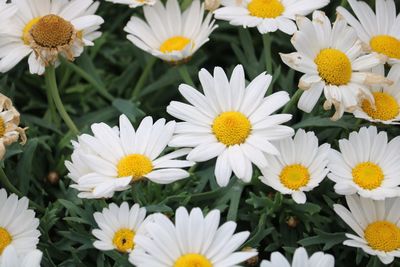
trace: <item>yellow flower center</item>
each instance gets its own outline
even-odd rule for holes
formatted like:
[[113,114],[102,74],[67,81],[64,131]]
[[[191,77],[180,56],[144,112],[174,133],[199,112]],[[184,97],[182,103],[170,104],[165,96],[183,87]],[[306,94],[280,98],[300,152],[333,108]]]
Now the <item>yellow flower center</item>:
[[134,239],[135,235],[134,231],[130,230],[131,229],[122,228],[115,233],[113,239],[113,243],[117,250],[123,253],[126,253],[131,251],[134,247]]
[[126,156],[119,161],[117,165],[118,175],[118,177],[126,177],[131,176],[134,181],[140,180],[143,176],[151,172],[153,169],[152,161],[146,156],[139,154],[133,154]]
[[4,137],[4,136],[6,132],[6,126],[3,118],[1,116],[0,118],[0,137]]
[[371,118],[380,120],[384,121],[391,120],[397,117],[399,114],[400,107],[395,98],[391,95],[387,93],[381,92],[374,92],[373,94],[375,101],[375,107],[367,100],[362,101],[362,108],[364,112],[368,114]]
[[374,51],[387,56],[390,58],[400,59],[400,40],[391,36],[387,35],[380,35],[373,37],[370,41],[370,45],[371,47]]
[[381,251],[388,252],[396,250],[400,248],[400,228],[391,222],[387,221],[376,221],[376,222],[369,224],[365,230],[364,233],[365,238],[371,248]]
[[191,41],[191,40],[185,37],[181,36],[175,36],[168,39],[161,45],[159,50],[163,53],[169,53],[175,51],[182,51]]
[[12,239],[12,238],[8,231],[5,229],[1,227],[0,228],[0,255],[1,255],[4,249],[11,243]]
[[317,57],[315,58],[315,62],[320,76],[325,82],[329,84],[338,86],[348,84],[351,79],[352,73],[352,66],[350,60],[347,55],[336,49],[332,49],[330,48],[321,50]]
[[217,117],[215,119],[212,126],[212,130],[218,141],[228,146],[244,143],[251,132],[251,124],[247,117],[241,113],[232,111],[233,112],[226,112],[222,113]]
[[253,0],[248,4],[247,8],[252,16],[263,18],[275,18],[281,15],[285,10],[285,8],[281,2],[282,1],[276,0]]
[[309,172],[307,168],[300,164],[292,164],[294,165],[289,165],[282,169],[282,170],[279,177],[282,184],[286,187],[292,190],[298,190],[302,187],[306,186],[310,180],[310,176]]
[[352,170],[353,181],[362,188],[368,190],[372,190],[377,188],[381,185],[383,180],[384,180],[384,175],[382,170],[379,166],[374,163],[370,162],[366,162],[358,164]]
[[58,16],[50,14],[42,17],[38,17],[33,19],[26,24],[23,30],[23,39],[25,44],[29,45],[31,37],[34,40],[36,44],[42,47],[51,48],[55,48],[69,44],[71,40],[73,35],[74,29],[73,25],[69,22]]
[[212,263],[205,257],[199,254],[187,254],[182,256],[175,262],[174,267],[213,267]]

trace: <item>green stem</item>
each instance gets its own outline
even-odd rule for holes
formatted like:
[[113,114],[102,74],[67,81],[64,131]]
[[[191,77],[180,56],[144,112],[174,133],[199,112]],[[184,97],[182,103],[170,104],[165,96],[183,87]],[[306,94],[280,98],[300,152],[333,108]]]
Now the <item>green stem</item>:
[[271,48],[272,42],[271,35],[269,34],[264,34],[263,36],[263,40],[265,56],[265,60],[267,72],[272,75],[273,68],[272,61],[272,55]]
[[[24,197],[24,196],[9,180],[7,176],[2,168],[0,168],[0,182],[4,187],[7,191],[15,194],[20,198]],[[39,211],[43,213],[45,210],[45,209],[36,203],[30,200],[30,205]]]
[[73,133],[74,134],[78,136],[79,132],[76,126],[66,111],[61,99],[58,89],[56,79],[55,70],[54,66],[50,66],[46,68],[45,75],[47,89],[61,117]]
[[190,75],[186,65],[184,64],[180,66],[179,69],[178,69],[181,76],[185,83],[191,86],[194,86],[194,83]]
[[291,98],[290,100],[286,105],[282,112],[283,114],[286,113],[290,113],[293,108],[298,102],[303,92],[304,91],[300,89],[299,88]]
[[142,88],[143,88],[144,84],[146,81],[157,59],[158,58],[152,57],[151,57],[149,61],[147,63],[136,85],[132,93],[132,100],[138,98]]

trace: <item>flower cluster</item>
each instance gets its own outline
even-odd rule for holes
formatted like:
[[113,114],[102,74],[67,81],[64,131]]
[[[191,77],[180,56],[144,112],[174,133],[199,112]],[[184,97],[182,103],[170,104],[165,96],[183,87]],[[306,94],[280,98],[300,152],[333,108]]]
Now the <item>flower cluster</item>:
[[[400,253],[400,135],[390,139],[388,131],[378,129],[376,125],[367,125],[339,140],[338,145],[319,142],[318,133],[287,125],[293,119],[289,108],[297,100],[285,91],[276,91],[271,70],[261,73],[253,79],[246,80],[246,66],[236,65],[229,76],[222,67],[215,67],[212,73],[202,68],[198,74],[200,85],[181,84],[178,89],[185,102],[173,101],[163,110],[178,121],[147,116],[135,127],[125,114],[119,115],[119,126],[110,126],[103,122],[91,124],[91,133],[77,134],[70,160],[65,161],[72,187],[83,201],[113,198],[116,194],[137,187],[139,183],[171,184],[186,179],[193,179],[193,167],[209,161],[213,165],[216,186],[225,187],[235,182],[241,185],[262,184],[291,197],[296,204],[307,203],[306,193],[315,189],[327,176],[334,184],[334,191],[345,198],[349,209],[339,204],[333,204],[333,210],[356,234],[346,234],[344,245],[361,249],[367,254],[376,256],[385,264],[391,263]],[[380,125],[400,124],[400,15],[396,14],[395,0],[376,0],[376,14],[364,1],[348,0],[355,15],[343,7],[337,7],[338,18],[333,23],[320,9],[329,4],[330,0],[231,0],[202,2],[194,0],[183,12],[177,0],[158,1],[154,0],[106,0],[133,8],[142,7],[144,17],[132,16],[124,29],[128,40],[141,50],[173,65],[185,64],[207,42],[217,27],[214,18],[229,21],[231,25],[256,28],[263,35],[279,30],[292,36],[291,42],[296,52],[280,55],[281,62],[302,74],[298,84],[298,108],[309,114],[320,102],[323,93],[325,100],[322,105],[325,110],[336,108],[331,120],[338,121],[347,112],[357,118]],[[113,202],[92,215],[99,228],[92,230],[94,247],[103,251],[115,250],[129,258],[131,264],[140,267],[234,267],[258,255],[257,249],[244,250],[243,246],[250,237],[250,231],[237,231],[237,222],[225,219],[218,208],[205,212],[199,207],[188,209],[182,206],[173,211],[174,220],[162,213],[150,211],[144,207],[124,201],[119,205]],[[0,72],[8,72],[27,56],[31,74],[45,74],[50,96],[72,133],[77,130],[62,104],[56,86],[54,67],[77,58],[102,35],[99,29],[104,20],[96,13],[100,3],[89,0],[12,0],[10,4],[3,0],[0,4]],[[37,250],[40,234],[34,210],[28,209],[29,199],[0,190],[0,266],[40,266],[42,252]],[[0,159],[6,158],[6,146],[19,141],[24,145],[26,129],[19,127],[20,115],[9,98],[0,93]],[[310,258],[301,246],[294,253],[292,266],[333,267],[335,260],[332,255],[316,252]],[[273,252],[269,260],[261,260],[261,267],[291,266],[289,262],[280,252]]]

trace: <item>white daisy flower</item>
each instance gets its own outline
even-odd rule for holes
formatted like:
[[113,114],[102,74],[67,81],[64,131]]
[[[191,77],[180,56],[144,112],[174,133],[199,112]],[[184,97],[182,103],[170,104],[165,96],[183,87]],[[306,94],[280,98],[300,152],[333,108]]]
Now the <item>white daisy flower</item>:
[[314,10],[319,9],[329,4],[330,0],[240,0],[222,1],[224,7],[217,9],[214,13],[216,18],[219,19],[229,21],[231,25],[247,27],[257,27],[258,31],[263,34],[279,30],[288,34],[292,35],[297,29],[296,25],[293,21],[297,16],[301,15],[305,16],[313,12]]
[[357,235],[349,234],[345,234],[348,239],[342,244],[352,247],[361,248],[365,253],[378,256],[381,261],[385,264],[391,263],[395,257],[400,257],[400,198],[395,198],[377,201],[357,196],[358,195],[346,196],[347,204],[350,210],[341,205],[335,204],[334,209],[335,211]]
[[168,0],[165,7],[159,0],[153,7],[144,7],[144,14],[147,22],[137,17],[133,16],[127,25],[124,30],[128,33],[127,37],[134,45],[160,59],[173,63],[177,63],[188,60],[197,50],[209,40],[209,36],[217,26],[214,26],[214,21],[211,21],[212,15],[208,14],[204,20],[204,4],[200,4],[200,0],[194,0],[188,9],[182,14],[177,0]]
[[283,194],[290,194],[295,202],[303,204],[306,202],[306,196],[304,192],[310,191],[319,185],[319,184],[326,176],[328,172],[327,166],[328,162],[328,156],[330,149],[330,145],[326,144],[318,146],[318,139],[313,132],[306,132],[300,128],[297,132],[294,138],[287,138],[276,143],[280,155],[267,155],[268,167],[261,169],[263,176],[260,178],[262,182],[270,186]]
[[155,214],[152,220],[142,226],[147,229],[145,234],[138,233],[135,238],[136,245],[129,258],[130,262],[138,267],[186,267],[190,266],[203,267],[221,266],[226,267],[232,267],[237,266],[248,259],[257,255],[257,252],[234,252],[240,248],[249,236],[250,232],[242,232],[234,234],[237,224],[232,221],[227,222],[219,227],[220,219],[220,212],[217,210],[210,211],[205,217],[199,208],[195,208],[189,213],[184,207],[180,207],[176,212],[175,219],[175,224],[163,214]]
[[17,195],[11,194],[8,198],[7,193],[4,189],[0,189],[0,263],[3,259],[5,249],[9,246],[13,246],[18,254],[24,254],[36,249],[36,247],[39,241],[40,232],[38,230],[39,220],[35,218],[35,211],[28,209],[29,201],[26,197],[18,199]]
[[352,8],[357,18],[356,18],[348,11],[342,7],[338,7],[337,11],[356,31],[363,44],[364,49],[369,52],[371,52],[376,56],[382,58],[390,64],[400,63],[400,16],[397,14],[396,9],[395,1],[391,0],[376,0],[376,15],[367,3],[362,1],[348,0],[348,2]]
[[137,204],[136,204],[130,208],[127,202],[123,202],[120,207],[113,203],[110,204],[108,208],[104,208],[102,212],[96,212],[94,215],[95,220],[100,229],[93,229],[92,234],[98,239],[93,244],[97,249],[105,251],[114,250],[124,253],[128,253],[132,251],[135,246],[134,238],[139,228],[142,224],[146,216],[146,209],[141,207]]
[[159,157],[170,141],[175,129],[175,121],[166,123],[165,119],[160,119],[153,124],[153,119],[149,117],[144,118],[136,131],[126,116],[120,115],[120,129],[114,129],[104,123],[94,124],[90,127],[95,136],[84,134],[78,137],[78,142],[74,142],[74,151],[72,155],[72,161],[66,161],[65,165],[69,171],[69,177],[76,183],[70,186],[82,192],[78,196],[82,198],[109,198],[117,191],[123,191],[129,188],[131,183],[144,179],[148,179],[158,184],[168,184],[188,177],[189,173],[181,168],[192,166],[194,162],[176,159],[186,155],[191,149],[181,149]]
[[376,127],[362,127],[359,132],[352,132],[348,139],[339,140],[339,147],[341,152],[332,149],[330,154],[328,167],[331,172],[327,176],[336,183],[335,188],[336,193],[343,195],[349,195],[357,193],[363,197],[378,200],[398,196],[400,192],[400,180],[398,176],[400,172],[400,136],[388,142],[388,138],[387,133],[383,131],[378,133]]
[[324,106],[325,109],[330,109],[333,104],[336,108],[336,112],[332,119],[336,120],[341,118],[345,111],[352,111],[357,107],[358,99],[363,95],[373,101],[373,97],[368,88],[368,85],[375,84],[390,83],[385,78],[369,72],[370,69],[382,63],[379,59],[372,55],[363,55],[362,43],[358,40],[356,32],[346,24],[344,20],[339,19],[332,25],[327,16],[323,12],[317,11],[313,13],[313,22],[305,17],[297,17],[297,24],[299,29],[292,38],[292,43],[298,52],[287,54],[281,54],[282,60],[290,67],[305,74],[300,79],[299,86],[304,92],[299,101],[298,108],[306,112],[311,112],[323,92],[326,99]]
[[12,2],[18,7],[18,11],[9,21],[6,26],[7,32],[1,35],[2,41],[0,45],[0,72],[7,72],[17,64],[24,58],[29,55],[28,61],[30,72],[34,74],[43,74],[46,66],[50,65],[59,64],[58,57],[62,56],[71,61],[82,53],[84,46],[90,46],[94,45],[92,41],[102,34],[97,31],[104,20],[100,16],[94,15],[98,7],[99,3],[91,0],[67,0],[63,1],[57,0],[13,0]]
[[167,112],[173,116],[185,121],[177,124],[176,134],[170,143],[171,146],[180,147],[194,147],[187,157],[190,161],[203,162],[217,157],[215,172],[217,182],[221,187],[228,184],[233,171],[236,176],[246,182],[250,182],[253,172],[252,163],[261,168],[268,166],[264,153],[276,155],[280,153],[270,141],[278,140],[293,136],[294,132],[292,128],[280,125],[290,120],[292,116],[288,114],[271,115],[289,101],[288,93],[283,91],[264,97],[273,77],[263,72],[246,87],[243,66],[239,65],[234,69],[230,82],[222,69],[217,66],[214,70],[214,77],[203,68],[199,73],[199,78],[203,88],[204,95],[188,85],[183,84],[179,88],[180,93],[184,96],[191,105],[174,101],[167,107]]
[[106,1],[114,3],[119,4],[129,5],[130,8],[134,8],[139,7],[144,5],[148,5],[152,6],[153,5],[158,1],[156,0],[106,0]]
[[374,103],[372,103],[367,99],[361,99],[361,100],[357,108],[354,112],[355,117],[364,119],[372,122],[376,122],[386,124],[399,124],[400,122],[400,63],[392,66],[386,78],[394,82],[392,85],[380,85],[371,87],[371,91],[374,98]]
[[323,252],[317,252],[311,255],[311,257],[309,258],[306,251],[302,246],[295,251],[293,258],[292,265],[280,252],[275,252],[271,254],[271,260],[269,261],[266,260],[262,261],[260,267],[306,267],[304,266],[311,267],[334,267],[334,263],[335,261],[333,256],[328,254],[324,254]]
[[10,245],[11,246],[8,246],[4,249],[3,254],[0,261],[0,266],[3,267],[40,267],[40,264],[42,259],[42,255],[43,255],[41,251],[35,249],[23,254],[24,255],[19,255],[14,247]]

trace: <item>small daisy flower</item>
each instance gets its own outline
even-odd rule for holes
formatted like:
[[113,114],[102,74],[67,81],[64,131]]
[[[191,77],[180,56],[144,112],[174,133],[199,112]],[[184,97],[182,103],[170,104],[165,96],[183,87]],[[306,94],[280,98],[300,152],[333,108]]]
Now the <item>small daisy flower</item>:
[[372,122],[376,122],[386,124],[400,124],[400,65],[398,64],[392,67],[389,72],[387,78],[388,79],[394,82],[392,85],[381,85],[371,87],[371,91],[374,98],[374,103],[372,103],[367,99],[361,99],[357,109],[354,112],[355,117],[364,119]]
[[396,12],[396,8],[395,1],[391,0],[376,0],[376,15],[369,5],[362,1],[348,0],[348,2],[352,8],[357,18],[352,15],[344,7],[338,7],[337,11],[356,31],[360,39],[363,43],[363,46],[366,51],[371,52],[376,56],[382,58],[390,64],[400,63],[400,18]]
[[324,254],[323,252],[317,252],[311,255],[311,257],[309,258],[305,249],[302,247],[297,249],[296,248],[293,258],[292,265],[280,252],[275,252],[271,254],[271,260],[269,261],[266,260],[262,261],[260,267],[301,267],[305,266],[310,267],[334,267],[334,263],[335,261],[333,256],[328,254]]
[[141,207],[137,204],[136,204],[130,208],[127,202],[123,202],[120,207],[113,203],[110,204],[108,208],[104,208],[102,212],[96,212],[94,215],[95,220],[100,229],[94,229],[92,232],[97,239],[93,244],[96,248],[103,251],[116,250],[123,253],[130,253],[133,249],[135,247],[134,238],[139,228],[142,224],[146,216],[146,209]]
[[42,252],[38,250],[32,250],[22,255],[19,255],[14,247],[10,245],[4,249],[4,251],[0,261],[0,266],[3,267],[40,267],[40,265],[42,258]]
[[176,147],[194,147],[187,157],[190,161],[203,162],[217,157],[215,172],[217,182],[221,187],[228,184],[233,171],[236,176],[246,182],[250,182],[253,171],[252,163],[261,168],[267,167],[267,162],[264,153],[278,155],[279,151],[270,142],[293,136],[294,132],[292,128],[280,125],[290,120],[292,116],[288,114],[271,115],[289,101],[288,93],[283,91],[264,97],[273,77],[263,72],[246,87],[243,67],[239,64],[234,70],[230,82],[222,69],[217,66],[214,70],[214,77],[203,68],[199,73],[199,78],[203,88],[204,95],[192,87],[184,84],[179,87],[179,91],[191,105],[174,101],[167,107],[167,112],[173,116],[184,121],[177,124],[176,134],[169,145]]
[[326,176],[328,172],[327,166],[328,162],[328,156],[330,149],[330,145],[326,144],[318,146],[318,139],[313,132],[306,132],[300,128],[297,132],[294,138],[288,138],[279,141],[277,145],[280,155],[267,155],[267,160],[269,164],[268,168],[261,169],[263,176],[260,178],[262,182],[272,187],[276,190],[284,194],[290,194],[296,203],[304,204],[306,201],[306,196],[304,192],[310,191],[319,185],[319,184]]
[[54,0],[12,0],[18,8],[18,11],[9,21],[7,25],[7,32],[1,35],[2,41],[0,45],[0,72],[6,72],[10,70],[24,58],[29,55],[28,61],[30,72],[34,74],[43,74],[46,67],[50,65],[57,65],[59,56],[62,56],[71,61],[82,53],[85,46],[90,46],[94,45],[92,41],[98,38],[101,34],[98,30],[103,21],[100,16],[94,15],[98,7],[99,3],[91,0],[68,0],[64,1]]
[[331,180],[335,182],[335,192],[342,195],[349,195],[357,193],[363,197],[378,200],[398,196],[400,192],[400,181],[397,176],[400,172],[400,152],[399,154],[400,137],[396,138],[388,142],[388,138],[387,133],[383,131],[378,133],[376,127],[362,127],[359,132],[352,132],[348,140],[346,139],[339,140],[339,147],[341,152],[332,149],[330,154],[328,167],[331,172],[328,176]]
[[182,14],[177,0],[168,0],[165,7],[159,0],[153,7],[144,7],[144,13],[147,23],[138,17],[133,16],[124,30],[128,33],[127,37],[134,45],[160,59],[173,63],[178,63],[182,61],[186,61],[203,45],[209,40],[209,36],[217,26],[214,26],[214,21],[211,21],[212,15],[208,14],[204,20],[204,5],[198,0],[194,0],[188,9]]
[[15,142],[20,141],[21,144],[25,144],[27,139],[25,133],[25,129],[19,127],[20,119],[20,114],[13,105],[11,100],[3,94],[0,94],[0,159],[4,159],[3,158],[6,152],[6,146],[7,146]]
[[74,148],[71,161],[66,161],[66,166],[69,171],[69,176],[76,184],[70,185],[81,192],[78,196],[82,198],[109,198],[117,191],[123,191],[129,188],[131,183],[144,179],[148,179],[158,184],[168,184],[188,177],[189,173],[181,168],[192,166],[193,162],[176,159],[187,154],[191,149],[181,149],[159,157],[170,141],[175,129],[175,121],[166,123],[165,119],[160,119],[153,124],[153,119],[149,117],[144,118],[136,131],[126,116],[120,115],[120,128],[112,128],[104,123],[95,124],[91,126],[94,136],[84,134],[78,137],[78,142],[73,142]]
[[166,267],[186,267],[190,266],[203,267],[221,266],[228,267],[234,267],[252,257],[256,256],[258,252],[236,252],[243,244],[249,236],[250,232],[242,232],[234,234],[237,224],[231,221],[227,222],[219,227],[220,219],[220,212],[217,210],[212,210],[205,217],[199,208],[195,208],[189,213],[184,207],[180,207],[176,212],[175,219],[175,225],[169,218],[162,214],[154,214],[152,220],[142,226],[147,230],[144,234],[138,233],[135,238],[136,245],[129,258],[130,262],[138,267],[147,267],[151,266]]
[[36,247],[39,241],[40,232],[38,230],[39,220],[35,218],[35,211],[28,209],[29,201],[26,197],[18,199],[17,195],[11,194],[8,198],[7,193],[4,189],[0,189],[0,262],[7,259],[3,259],[5,250],[7,247],[12,246],[18,254],[24,254],[36,249]]
[[295,1],[291,0],[244,0],[240,1],[236,0],[223,2],[224,7],[217,9],[214,13],[216,18],[219,19],[229,21],[232,25],[246,27],[256,27],[261,34],[272,32],[279,30],[288,34],[292,35],[297,29],[296,25],[293,21],[297,16],[301,15],[305,16],[313,12],[314,10],[319,9],[329,4],[330,0],[299,0]]
[[134,8],[146,5],[152,6],[153,5],[158,1],[156,0],[106,0],[106,1],[114,3],[119,4],[129,5],[130,8]]
[[348,246],[362,249],[365,253],[377,256],[385,264],[389,264],[393,261],[395,257],[399,257],[400,253],[400,197],[378,201],[376,201],[355,195],[345,196],[349,210],[341,205],[335,204],[334,209],[337,214],[357,235],[350,234],[346,234],[347,239],[343,244]]
[[292,43],[298,52],[287,54],[281,54],[282,61],[292,68],[305,74],[301,77],[299,84],[299,88],[304,90],[298,104],[299,109],[309,113],[315,106],[323,91],[326,99],[324,106],[325,109],[330,109],[333,104],[336,109],[336,112],[333,117],[334,120],[340,119],[345,111],[353,111],[357,107],[359,96],[364,96],[369,98],[373,103],[373,98],[367,85],[376,84],[391,83],[382,76],[370,73],[370,69],[384,63],[373,55],[363,55],[362,43],[358,40],[356,32],[346,24],[345,20],[338,19],[332,26],[327,16],[321,11],[314,12],[312,21],[305,17],[297,17],[297,23],[299,29],[292,38]]

